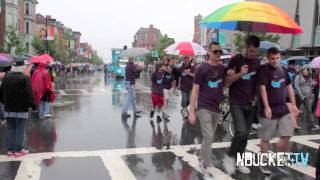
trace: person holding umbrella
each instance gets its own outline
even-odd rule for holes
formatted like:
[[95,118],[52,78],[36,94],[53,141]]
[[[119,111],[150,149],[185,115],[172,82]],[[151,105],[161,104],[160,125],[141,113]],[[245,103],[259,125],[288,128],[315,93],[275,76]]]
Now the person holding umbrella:
[[122,112],[122,118],[125,119],[130,117],[131,116],[127,113],[130,105],[132,105],[133,110],[134,112],[134,116],[138,116],[141,111],[138,111],[136,106],[135,97],[135,89],[136,75],[138,71],[138,67],[134,64],[134,59],[133,57],[129,57],[129,62],[126,67],[125,72],[125,80],[126,86],[128,93],[127,99],[126,100],[125,105]]
[[[255,117],[256,113],[255,103],[256,87],[256,76],[258,68],[260,63],[256,56],[260,43],[260,39],[255,36],[249,36],[246,40],[246,49],[244,54],[239,54],[232,58],[227,68],[226,82],[226,86],[229,87],[229,99],[230,107],[234,125],[235,135],[232,140],[231,146],[228,152],[223,161],[224,167],[228,174],[235,174],[235,158],[237,157],[237,153],[244,153],[247,143],[252,123]],[[248,174],[250,173],[250,169],[244,166],[239,166],[238,169],[241,173]]]

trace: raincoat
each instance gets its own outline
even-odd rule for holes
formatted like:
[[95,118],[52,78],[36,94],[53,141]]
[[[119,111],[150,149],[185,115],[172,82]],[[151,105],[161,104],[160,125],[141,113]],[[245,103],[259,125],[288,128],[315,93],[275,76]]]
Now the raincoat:
[[52,86],[50,74],[47,71],[45,67],[47,66],[44,64],[40,64],[38,68],[39,69],[36,69],[32,75],[32,87],[34,95],[35,101],[39,105],[43,97],[46,93],[50,93],[50,102],[53,102],[55,98],[55,95]]

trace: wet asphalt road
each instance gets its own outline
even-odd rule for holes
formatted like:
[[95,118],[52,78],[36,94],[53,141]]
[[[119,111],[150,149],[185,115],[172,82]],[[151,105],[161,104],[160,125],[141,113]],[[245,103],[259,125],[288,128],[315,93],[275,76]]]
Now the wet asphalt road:
[[[26,145],[32,153],[53,152],[71,152],[86,151],[93,152],[101,150],[114,150],[132,148],[156,147],[156,149],[165,149],[175,145],[184,145],[199,142],[197,130],[185,133],[184,123],[180,111],[180,96],[174,96],[170,102],[170,122],[156,125],[153,129],[150,125],[148,115],[151,107],[149,78],[147,74],[143,74],[137,85],[137,92],[136,96],[138,106],[143,112],[141,118],[130,118],[126,120],[121,120],[121,111],[126,97],[126,93],[123,81],[117,81],[100,73],[93,75],[81,75],[74,77],[58,77],[56,88],[57,92],[57,99],[53,108],[53,118],[41,121],[32,115],[28,121]],[[156,153],[129,154],[122,156],[119,160],[125,162],[128,171],[136,179],[179,179],[183,180],[194,179],[203,179],[202,175],[194,168],[171,152],[160,152]],[[101,158],[92,156],[81,156],[77,157],[53,157],[48,159],[44,158],[37,167],[40,173],[39,178],[34,175],[26,176],[30,179],[53,180],[66,180],[73,179],[77,180],[94,179],[118,179],[112,170],[105,167]],[[270,177],[263,176],[257,168],[252,168],[253,173],[248,176],[238,174],[232,178],[239,179],[280,179],[312,179],[311,177],[300,172],[289,170],[292,175],[276,174]],[[0,156],[0,180],[19,179],[19,172],[22,168],[20,161],[13,161],[1,162]],[[312,161],[309,165],[314,167],[315,162],[315,149],[299,144],[292,143],[292,151],[310,152]],[[230,142],[230,135],[224,125],[217,130],[215,142]],[[213,158],[218,169],[222,169],[221,160],[228,147],[214,149]],[[0,127],[0,153],[5,155],[5,127]],[[307,131],[304,119],[301,124],[305,129],[296,135],[306,135],[320,133]],[[189,153],[198,154],[197,150]],[[253,139],[257,139],[256,135],[252,135]],[[31,171],[34,166],[30,166]]]

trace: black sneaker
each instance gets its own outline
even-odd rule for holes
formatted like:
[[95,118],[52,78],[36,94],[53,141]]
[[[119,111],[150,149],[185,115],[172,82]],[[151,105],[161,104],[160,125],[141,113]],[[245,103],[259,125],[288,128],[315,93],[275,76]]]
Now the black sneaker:
[[122,118],[127,119],[125,118],[130,118],[132,116],[127,113],[122,113]]
[[135,114],[133,115],[137,115],[143,112],[141,111],[137,111],[133,113]]
[[150,118],[153,118],[154,116],[155,111],[151,110],[150,113]]
[[157,123],[158,123],[162,122],[162,118],[159,116],[157,116]]

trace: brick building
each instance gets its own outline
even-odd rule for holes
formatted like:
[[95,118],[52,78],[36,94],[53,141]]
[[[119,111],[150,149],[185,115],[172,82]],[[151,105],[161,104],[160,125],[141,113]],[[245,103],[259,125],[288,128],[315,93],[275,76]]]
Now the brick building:
[[201,31],[200,24],[202,20],[202,17],[199,13],[199,15],[194,17],[194,31],[193,42],[200,44],[201,42]]
[[26,47],[27,53],[34,54],[34,50],[31,45],[34,36],[35,22],[35,16],[36,6],[39,2],[36,0],[3,0],[1,1],[0,24],[1,28],[0,29],[0,46],[5,46],[7,41],[8,41],[7,36],[8,32],[10,31],[10,27],[14,28],[23,40],[22,44],[25,49]]
[[156,28],[152,25],[150,25],[149,28],[140,28],[134,37],[134,41],[132,44],[133,47],[138,47],[145,48],[149,50],[153,50],[155,49],[158,42],[159,42],[162,35],[160,30]]

